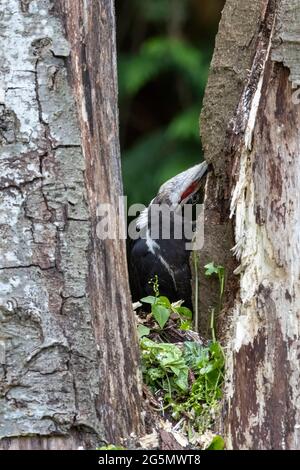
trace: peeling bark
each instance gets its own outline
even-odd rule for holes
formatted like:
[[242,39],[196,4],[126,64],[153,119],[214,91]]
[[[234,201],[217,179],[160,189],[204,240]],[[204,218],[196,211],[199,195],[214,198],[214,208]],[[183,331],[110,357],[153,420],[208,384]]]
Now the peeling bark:
[[[138,380],[138,360],[133,313],[131,308],[126,266],[125,246],[123,240],[101,242],[96,235],[97,205],[102,202],[115,202],[122,193],[119,156],[113,7],[111,1],[86,2],[82,5],[83,25],[71,6],[80,2],[53,3],[49,0],[0,0],[1,49],[0,54],[0,383],[0,448],[94,448],[104,441],[115,442],[140,430],[140,400]],[[84,30],[86,35],[79,51],[73,42]],[[84,50],[93,51],[95,62],[84,61]],[[63,30],[63,19],[74,24],[73,32]],[[85,21],[93,16],[95,4],[99,10],[93,24]],[[64,10],[69,16],[61,17]]]
[[[223,11],[219,31],[216,39],[215,50],[211,65],[201,116],[201,135],[206,160],[214,166],[214,174],[208,175],[205,200],[205,225],[204,229],[205,239],[204,248],[198,253],[199,303],[199,328],[202,334],[209,336],[209,329],[211,310],[218,305],[219,294],[218,283],[210,278],[205,277],[203,266],[211,261],[226,266],[227,279],[225,297],[230,306],[237,290],[236,281],[232,273],[237,265],[230,251],[234,244],[234,228],[229,218],[230,210],[230,188],[233,172],[234,174],[231,141],[230,143],[236,110],[256,52],[256,45],[260,30],[260,26],[266,1],[260,0],[250,2],[227,1],[226,6]],[[212,281],[215,287],[212,290]],[[222,324],[221,330],[226,326]]]
[[[300,449],[299,366],[299,322],[300,300],[299,269],[299,193],[300,107],[294,97],[300,78],[300,35],[299,26],[300,0],[263,1],[253,2],[257,9],[255,35],[242,20],[237,26],[235,14],[240,15],[248,2],[227,0],[217,42],[224,39],[223,48],[229,51],[233,42],[237,48],[239,38],[243,35],[245,47],[249,55],[248,72],[242,87],[231,102],[228,122],[218,120],[218,116],[227,105],[227,97],[220,100],[220,111],[215,111],[217,104],[213,94],[214,86],[218,91],[218,81],[212,73],[207,92],[204,117],[212,117],[214,131],[217,121],[221,124],[220,146],[209,148],[213,135],[208,121],[202,128],[209,158],[216,168],[216,177],[223,164],[225,176],[218,179],[223,191],[217,199],[230,203],[231,223],[226,212],[225,224],[233,224],[235,239],[232,246],[238,265],[235,271],[238,289],[227,293],[229,304],[226,313],[227,372],[223,413],[223,426],[228,448],[265,449]],[[225,60],[217,46],[212,67]],[[232,74],[240,72],[226,61]],[[232,84],[226,82],[226,90],[231,95]],[[228,251],[228,242],[223,243],[224,252]],[[211,204],[212,198],[208,192],[207,205]]]

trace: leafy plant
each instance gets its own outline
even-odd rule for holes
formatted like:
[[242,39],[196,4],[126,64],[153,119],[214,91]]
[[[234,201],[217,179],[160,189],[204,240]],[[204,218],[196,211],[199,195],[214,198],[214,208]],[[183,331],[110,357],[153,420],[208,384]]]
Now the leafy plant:
[[221,347],[218,342],[212,342],[208,347],[204,348],[196,343],[189,343],[185,343],[185,351],[184,356],[191,369],[195,375],[195,380],[192,385],[190,396],[186,403],[186,411],[190,408],[194,410],[198,407],[201,402],[205,403],[209,407],[214,407],[222,395],[221,387],[223,382],[224,362],[224,355]]
[[[150,328],[140,324],[138,328],[141,350],[143,379],[155,395],[160,397],[162,404],[162,410],[169,409],[174,419],[180,419],[184,417],[197,432],[202,432],[212,424],[222,396],[222,386],[224,378],[224,367],[225,363],[224,354],[220,343],[216,341],[213,325],[213,341],[204,347],[201,343],[190,341],[184,342],[182,346],[164,342],[160,343],[152,340],[147,336],[151,333]],[[171,315],[175,314],[180,321],[181,329],[185,320],[191,328],[192,312],[182,305],[182,301],[171,303],[167,297],[160,295],[158,279],[156,275],[150,282],[153,287],[154,295],[143,298],[141,302],[151,305],[151,313],[160,329],[164,329]],[[218,274],[220,283],[220,299],[224,291],[224,268],[211,263],[206,266],[206,275]],[[222,447],[221,437],[217,436],[207,448],[216,449]]]
[[148,296],[141,299],[141,302],[151,305],[151,312],[153,317],[161,329],[163,329],[167,323],[171,315],[174,314],[176,319],[180,321],[180,328],[184,330],[191,329],[192,323],[192,314],[191,310],[186,307],[182,306],[182,301],[171,303],[168,298],[164,296],[160,296],[159,291],[159,284],[157,274],[154,279],[150,280],[149,283],[152,284],[155,296]]
[[174,394],[181,394],[188,391],[188,367],[184,359],[182,351],[175,344],[165,343],[157,343],[149,339],[149,338],[142,338],[140,343],[142,354],[142,369],[145,381],[154,391],[161,390],[165,391],[165,399],[170,400]]
[[[217,409],[218,402],[222,395],[221,389],[223,381],[224,357],[221,346],[216,342],[212,342],[207,348],[195,342],[185,342],[182,350],[174,344],[164,343],[157,343],[147,338],[143,337],[140,342],[142,354],[142,370],[145,383],[152,389],[153,393],[161,392],[164,407],[171,407],[173,417],[178,419],[183,415],[187,416],[198,430],[203,430],[211,423],[213,412]],[[193,378],[189,383],[188,379],[191,375]]]
[[192,314],[191,310],[181,305],[182,304],[177,302],[171,304],[168,298],[163,296],[153,297],[155,296],[147,296],[149,297],[142,298],[140,302],[151,304],[151,312],[155,320],[161,329],[163,329],[168,321],[172,313],[177,315],[177,319],[180,323],[180,329],[185,329],[183,330],[191,329],[192,323]]

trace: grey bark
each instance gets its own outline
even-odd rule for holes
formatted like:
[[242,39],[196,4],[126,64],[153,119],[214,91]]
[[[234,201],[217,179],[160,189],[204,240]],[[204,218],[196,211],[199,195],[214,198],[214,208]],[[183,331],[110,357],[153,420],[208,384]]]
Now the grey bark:
[[[134,319],[130,301],[124,240],[101,240],[97,239],[97,205],[102,202],[115,204],[122,191],[118,137],[115,33],[113,1],[53,2],[48,0],[0,0],[0,323],[0,448],[94,448],[102,442],[116,442],[141,430],[138,358]],[[81,51],[74,46],[74,35],[80,36]],[[74,4],[79,7],[82,17],[75,17]],[[95,57],[93,64],[88,57],[92,50]],[[66,28],[73,21],[73,32]],[[124,213],[114,214],[123,220]],[[98,24],[91,21],[95,13]]]
[[[300,306],[299,273],[299,235],[300,231],[299,188],[300,109],[297,88],[300,84],[300,33],[299,26],[300,0],[287,1],[259,0],[253,2],[232,0],[227,0],[220,25],[202,116],[202,135],[207,159],[214,164],[215,174],[208,183],[207,197],[206,256],[211,257],[214,253],[214,239],[219,230],[231,233],[219,242],[221,255],[226,259],[231,247],[234,258],[227,265],[229,281],[227,286],[225,307],[219,327],[219,333],[226,346],[227,356],[227,372],[221,432],[225,433],[228,448],[265,449],[300,449],[299,359],[299,314]],[[209,217],[212,209],[216,223],[211,223]]]

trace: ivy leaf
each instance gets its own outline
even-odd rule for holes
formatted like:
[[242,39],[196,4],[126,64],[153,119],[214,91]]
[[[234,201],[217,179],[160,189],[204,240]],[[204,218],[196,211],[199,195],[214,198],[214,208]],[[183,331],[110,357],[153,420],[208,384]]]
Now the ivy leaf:
[[158,304],[153,304],[152,311],[153,316],[159,325],[162,330],[170,317],[170,310],[162,305]]

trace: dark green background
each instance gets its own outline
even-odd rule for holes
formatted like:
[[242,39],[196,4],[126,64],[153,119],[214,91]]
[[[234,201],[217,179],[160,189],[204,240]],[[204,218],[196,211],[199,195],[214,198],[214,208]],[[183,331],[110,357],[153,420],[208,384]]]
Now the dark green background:
[[217,29],[224,0],[116,0],[120,119],[120,127],[124,188],[129,204],[137,202],[147,204],[153,197],[161,183],[183,170],[202,160],[202,153],[199,135],[199,116]]

